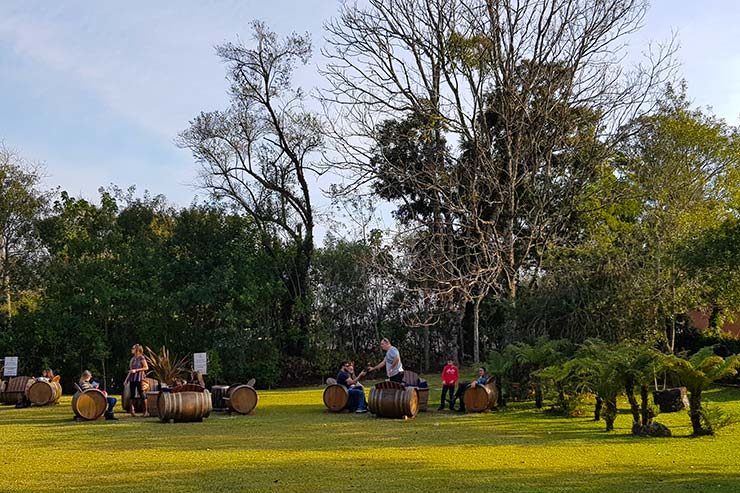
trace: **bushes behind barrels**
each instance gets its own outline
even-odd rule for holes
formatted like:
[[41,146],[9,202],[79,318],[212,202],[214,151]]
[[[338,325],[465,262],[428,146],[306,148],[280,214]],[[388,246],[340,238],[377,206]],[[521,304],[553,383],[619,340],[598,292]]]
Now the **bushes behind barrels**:
[[77,418],[88,421],[100,418],[105,412],[107,408],[107,400],[105,394],[101,391],[97,389],[89,389],[87,390],[75,393],[72,399],[72,410]]
[[381,382],[371,389],[368,403],[369,411],[379,417],[396,418],[414,418],[418,412],[418,394],[416,388],[393,382]]
[[61,385],[55,381],[48,382],[44,381],[36,381],[27,388],[26,395],[31,403],[38,406],[42,406],[59,403],[62,393]]
[[175,421],[176,422],[199,422],[210,415],[212,408],[210,392],[206,391],[200,392],[186,391],[177,393],[167,392],[160,392],[158,400],[158,409],[159,419],[163,422]]

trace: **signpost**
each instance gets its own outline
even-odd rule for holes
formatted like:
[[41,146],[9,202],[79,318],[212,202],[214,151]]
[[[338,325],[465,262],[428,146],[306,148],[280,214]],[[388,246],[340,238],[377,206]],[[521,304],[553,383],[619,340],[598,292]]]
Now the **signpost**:
[[13,377],[17,376],[18,366],[18,356],[6,356],[4,360],[4,377]]
[[193,368],[194,372],[198,372],[202,375],[207,375],[207,353],[203,352],[204,353],[193,353]]

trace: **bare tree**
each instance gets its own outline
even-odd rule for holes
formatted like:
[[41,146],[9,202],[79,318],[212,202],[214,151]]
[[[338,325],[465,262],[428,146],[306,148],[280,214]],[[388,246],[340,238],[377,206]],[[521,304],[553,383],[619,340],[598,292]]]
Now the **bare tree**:
[[309,186],[310,177],[320,172],[313,165],[313,156],[323,147],[322,126],[319,118],[304,108],[304,92],[293,85],[293,72],[299,64],[307,64],[312,52],[309,35],[292,34],[281,39],[260,22],[253,22],[253,48],[239,43],[227,43],[217,47],[217,53],[227,65],[230,84],[231,105],[227,110],[202,113],[190,122],[190,128],[180,134],[179,145],[191,150],[195,158],[202,166],[202,184],[218,198],[231,201],[252,219],[264,234],[264,246],[277,257],[274,239],[280,238],[289,251],[292,263],[283,274],[289,298],[286,303],[285,321],[295,320],[300,332],[288,335],[288,342],[294,352],[301,353],[307,336],[308,314],[305,307],[309,293],[308,275],[314,248],[314,215]]
[[[369,0],[368,6],[347,5],[329,25],[326,74],[332,85],[323,95],[328,108],[336,114],[332,131],[341,158],[334,163],[355,172],[354,186],[380,181],[396,188],[385,197],[400,201],[412,213],[404,223],[428,248],[408,250],[424,254],[426,275],[435,280],[437,289],[455,291],[475,306],[474,358],[478,359],[477,312],[481,300],[490,293],[514,306],[521,281],[536,282],[542,257],[549,247],[569,239],[569,222],[612,146],[622,138],[623,122],[651,109],[661,84],[673,75],[672,44],[649,54],[648,63],[625,70],[626,39],[639,29],[647,8],[646,0]],[[415,148],[430,147],[430,152],[414,163],[397,157],[398,141],[385,147],[381,132],[387,124],[411,119],[420,122],[400,140],[415,141]]]
[[13,316],[13,294],[15,290],[22,289],[24,284],[19,279],[33,275],[33,266],[41,251],[36,226],[48,201],[48,195],[38,189],[41,178],[41,170],[39,166],[25,161],[12,151],[0,143],[0,274],[2,281],[2,287],[8,318]]

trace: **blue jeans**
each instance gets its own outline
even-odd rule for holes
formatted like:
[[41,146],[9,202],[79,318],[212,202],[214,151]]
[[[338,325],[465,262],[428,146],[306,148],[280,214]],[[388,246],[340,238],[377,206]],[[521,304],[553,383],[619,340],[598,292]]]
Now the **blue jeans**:
[[366,401],[364,389],[360,388],[348,388],[349,398],[347,408],[352,411],[359,410],[367,410]]
[[115,406],[117,402],[117,399],[113,397],[107,397],[108,408],[107,409],[107,414],[113,414],[113,411]]

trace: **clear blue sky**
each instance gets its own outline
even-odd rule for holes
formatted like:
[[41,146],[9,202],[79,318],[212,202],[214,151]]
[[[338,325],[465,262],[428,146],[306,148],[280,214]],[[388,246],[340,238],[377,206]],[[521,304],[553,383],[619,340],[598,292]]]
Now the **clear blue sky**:
[[[225,103],[224,69],[213,53],[213,45],[249,35],[248,22],[260,18],[278,32],[311,31],[317,49],[323,42],[322,23],[336,12],[339,0],[311,0],[135,1],[119,2],[4,0],[0,3],[0,139],[25,157],[45,163],[49,187],[58,185],[72,193],[95,199],[97,188],[112,183],[165,194],[174,203],[186,206],[198,192],[194,188],[196,167],[188,152],[175,148],[174,137],[198,111],[222,108]],[[645,28],[636,39],[635,48],[651,39],[664,41],[674,30],[679,34],[681,73],[688,81],[690,94],[697,104],[709,107],[732,123],[740,124],[740,52],[737,48],[740,2],[733,0],[654,0]],[[305,73],[300,79],[305,88],[320,82]]]

